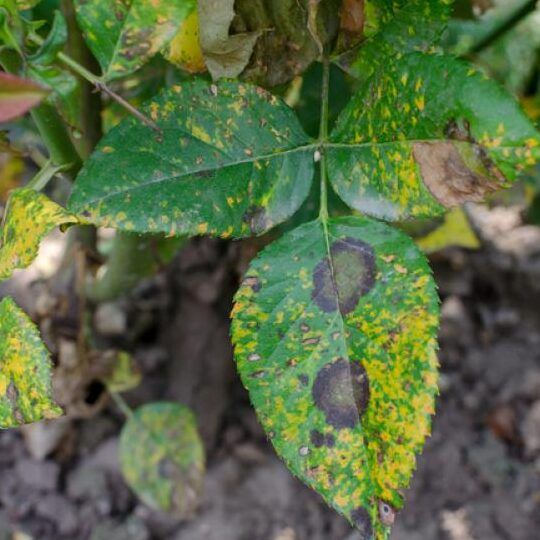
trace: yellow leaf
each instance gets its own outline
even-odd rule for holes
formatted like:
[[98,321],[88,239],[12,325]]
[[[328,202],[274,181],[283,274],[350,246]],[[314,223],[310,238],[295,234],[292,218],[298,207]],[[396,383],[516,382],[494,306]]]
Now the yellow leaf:
[[194,10],[186,19],[178,32],[171,42],[165,56],[170,62],[191,73],[198,73],[206,71],[206,67],[202,51],[199,42],[199,22],[197,10]]

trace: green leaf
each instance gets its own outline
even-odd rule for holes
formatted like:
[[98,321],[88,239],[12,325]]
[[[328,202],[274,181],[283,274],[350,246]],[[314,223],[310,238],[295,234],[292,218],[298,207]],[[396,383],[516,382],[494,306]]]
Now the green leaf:
[[441,214],[448,208],[469,201],[481,201],[486,194],[511,184],[517,174],[540,159],[540,135],[512,96],[467,64],[451,57],[426,55],[414,53],[378,73],[362,86],[338,119],[327,151],[329,176],[335,190],[349,206],[374,216],[394,220],[410,217],[428,217]]
[[142,379],[142,375],[135,361],[131,355],[124,351],[117,351],[113,353],[116,357],[116,362],[111,373],[103,379],[103,382],[109,391],[118,393],[122,392],[126,392],[139,386]]
[[49,91],[33,81],[25,79],[6,73],[0,72],[0,122],[6,122],[14,119],[26,113],[33,107],[41,102],[46,96]]
[[77,223],[79,219],[42,194],[31,189],[23,188],[11,192],[5,211],[1,234],[0,259],[0,279],[6,279],[10,277],[15,269],[25,268],[30,265],[38,254],[40,242],[51,230],[57,226]]
[[420,451],[429,432],[437,385],[436,335],[438,324],[438,300],[435,286],[427,262],[409,237],[386,225],[364,217],[345,217],[324,222],[316,221],[299,227],[265,249],[251,264],[236,297],[233,312],[232,335],[238,368],[261,422],[279,454],[294,473],[362,531],[366,539],[387,537],[394,514],[402,505],[400,490],[407,487],[415,465],[415,454]]
[[261,35],[260,31],[236,34],[229,36],[229,28],[235,16],[234,7],[234,0],[199,0],[198,4],[199,18],[199,39],[207,67],[213,79],[226,78],[234,78],[241,74],[248,63],[257,39]]
[[43,0],[15,0],[17,5],[18,9],[23,10],[31,9],[33,7],[40,3]]
[[343,69],[358,78],[365,79],[387,64],[390,58],[417,51],[426,51],[439,41],[452,12],[453,0],[401,0],[390,2],[383,0],[372,0],[366,2],[365,10],[366,14],[365,35],[364,41],[353,49],[339,56],[335,60]]
[[0,303],[0,428],[9,428],[41,420],[54,418],[62,414],[62,410],[54,402],[52,397],[51,364],[49,353],[40,338],[38,329],[29,318],[15,303],[12,299],[6,297]]
[[195,0],[80,0],[76,0],[77,19],[84,33],[87,43],[101,65],[105,79],[109,80],[125,76],[135,71],[170,42],[181,26],[184,20],[195,8]]
[[262,89],[249,85],[226,82],[216,85],[197,80],[165,91],[142,109],[162,129],[162,135],[158,135],[135,119],[126,119],[108,133],[83,168],[77,179],[69,205],[73,212],[83,214],[96,224],[137,232],[162,232],[173,235],[206,233],[226,237],[238,237],[262,233],[291,216],[306,198],[312,180],[314,147],[302,130],[293,112],[279,100]]
[[51,29],[46,39],[37,51],[37,52],[27,58],[30,62],[43,65],[47,65],[55,61],[59,52],[61,52],[67,40],[68,36],[67,24],[64,17],[60,11],[55,10]]
[[181,518],[191,517],[197,507],[202,493],[205,465],[204,448],[197,430],[195,417],[187,407],[174,403],[159,402],[145,405],[135,411],[123,428],[120,441],[120,458],[123,475],[130,486],[145,503],[152,508],[162,510]]
[[456,208],[444,216],[444,221],[434,230],[416,240],[417,245],[426,253],[432,253],[451,246],[456,246],[471,249],[478,249],[480,246],[480,242],[477,236],[471,227],[466,215],[462,208]]

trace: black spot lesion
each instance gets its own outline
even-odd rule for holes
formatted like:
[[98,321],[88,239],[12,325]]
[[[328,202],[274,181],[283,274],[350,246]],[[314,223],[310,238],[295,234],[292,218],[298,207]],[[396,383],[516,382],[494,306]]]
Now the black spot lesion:
[[324,434],[317,430],[312,430],[310,434],[310,440],[314,447],[317,448],[326,447],[331,448],[335,446],[335,437],[331,433],[327,434]]
[[368,376],[363,366],[359,362],[349,361],[341,358],[336,361],[326,365],[319,370],[312,389],[312,394],[315,404],[325,415],[327,423],[337,429],[353,428],[358,424],[368,405],[370,392]]
[[340,311],[344,315],[354,311],[361,297],[369,293],[373,288],[376,282],[377,269],[374,250],[372,246],[358,239],[348,237],[335,241],[330,247],[330,257],[325,257],[316,267],[313,273],[313,286],[312,299],[323,311],[328,312]]
[[373,526],[371,517],[367,509],[363,507],[358,507],[351,512],[351,519],[358,532],[360,536],[361,540],[373,540]]

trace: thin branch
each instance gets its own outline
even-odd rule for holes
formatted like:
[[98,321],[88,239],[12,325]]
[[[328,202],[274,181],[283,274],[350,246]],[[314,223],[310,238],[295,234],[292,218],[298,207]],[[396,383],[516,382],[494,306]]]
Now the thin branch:
[[[60,52],[57,55],[57,59],[76,73],[95,86],[100,91],[105,93],[143,123],[158,133],[162,133],[161,129],[150,119],[123,98],[110,89],[104,81],[64,53]],[[35,34],[30,34],[29,39],[37,45],[41,45],[45,42],[41,37]]]

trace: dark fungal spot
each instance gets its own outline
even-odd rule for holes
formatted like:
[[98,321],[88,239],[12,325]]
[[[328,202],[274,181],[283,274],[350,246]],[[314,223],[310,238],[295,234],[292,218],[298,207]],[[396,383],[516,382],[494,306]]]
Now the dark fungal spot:
[[260,291],[261,289],[261,283],[259,278],[254,276],[246,276],[243,283],[244,285],[250,287],[255,293]]
[[311,442],[316,448],[320,448],[325,446],[330,448],[335,446],[335,437],[331,434],[324,434],[317,430],[312,430],[310,434],[310,438]]
[[252,206],[245,212],[243,216],[243,220],[248,226],[252,234],[259,234],[267,230],[271,225],[269,220],[267,216],[266,210],[262,207],[258,206]]
[[369,292],[374,287],[377,272],[373,247],[359,239],[347,238],[335,241],[330,248],[330,260],[327,256],[316,267],[313,274],[313,286],[312,299],[324,312],[332,312],[338,309],[344,315],[354,311],[360,298]]
[[367,407],[369,400],[369,383],[366,371],[359,362],[349,362],[342,358],[335,362],[324,366],[318,373],[312,389],[313,398],[317,407],[325,414],[327,423],[337,429],[352,428],[356,426]]
[[373,540],[373,528],[372,521],[371,517],[369,513],[364,507],[359,507],[351,512],[351,518],[362,540]]
[[304,374],[300,374],[298,377],[298,379],[303,386],[307,386],[309,382],[309,378],[308,376]]
[[379,517],[384,526],[390,527],[394,524],[396,513],[394,509],[390,505],[384,501],[379,501],[378,507]]

